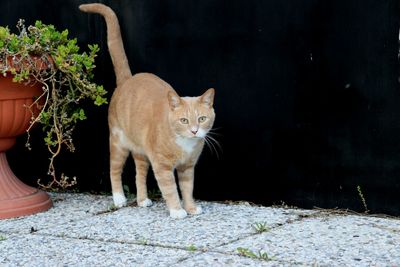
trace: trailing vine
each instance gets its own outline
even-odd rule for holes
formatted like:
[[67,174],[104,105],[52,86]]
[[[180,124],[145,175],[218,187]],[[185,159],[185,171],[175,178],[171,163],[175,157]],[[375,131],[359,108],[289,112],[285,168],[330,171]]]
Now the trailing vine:
[[[41,83],[43,93],[35,99],[34,103],[28,107],[32,113],[30,125],[27,131],[28,135],[26,145],[30,150],[30,131],[34,125],[41,124],[44,135],[43,140],[50,153],[48,172],[51,178],[49,182],[44,184],[38,179],[38,184],[45,189],[65,189],[76,184],[76,177],[70,178],[63,174],[57,175],[54,161],[64,147],[72,153],[75,149],[73,142],[73,132],[77,123],[87,118],[81,102],[87,99],[91,100],[95,105],[100,106],[107,103],[106,91],[103,87],[93,82],[93,71],[95,67],[95,58],[99,50],[98,44],[88,45],[88,52],[81,52],[76,39],[68,37],[68,30],[59,31],[52,25],[47,25],[37,20],[34,25],[26,26],[21,18],[17,24],[18,34],[11,33],[8,27],[0,27],[0,71],[3,76],[13,75],[13,81],[26,84]],[[39,115],[34,117],[36,107],[40,109]]]

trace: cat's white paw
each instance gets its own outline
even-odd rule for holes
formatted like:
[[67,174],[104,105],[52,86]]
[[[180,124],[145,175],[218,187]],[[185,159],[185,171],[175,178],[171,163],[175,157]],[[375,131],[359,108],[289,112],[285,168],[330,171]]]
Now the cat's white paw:
[[191,208],[185,207],[185,211],[186,210],[188,214],[195,215],[201,214],[203,211],[201,206],[195,205],[193,206],[189,207]]
[[152,205],[153,204],[151,200],[147,198],[145,200],[138,202],[138,206],[141,207],[148,207]]
[[187,216],[187,212],[183,209],[171,209],[169,211],[170,213],[170,217],[176,219],[181,219],[186,217]]
[[124,194],[118,193],[113,193],[113,197],[114,205],[118,208],[122,208],[120,207],[126,206],[127,202],[126,197],[125,198]]
[[197,206],[195,210],[195,211],[191,214],[196,215],[203,213],[203,210],[201,206]]

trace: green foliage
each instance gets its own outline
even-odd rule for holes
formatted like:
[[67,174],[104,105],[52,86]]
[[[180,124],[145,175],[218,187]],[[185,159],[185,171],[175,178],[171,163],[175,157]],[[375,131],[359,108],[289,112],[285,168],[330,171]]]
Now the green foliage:
[[149,190],[148,193],[148,197],[151,199],[160,199],[162,196],[161,191],[160,193],[159,189],[151,189],[153,190]]
[[41,124],[44,132],[44,142],[48,147],[51,154],[49,172],[53,179],[47,187],[56,186],[68,186],[67,182],[60,183],[60,178],[57,178],[53,162],[55,157],[60,153],[62,146],[73,152],[74,150],[72,134],[77,122],[87,119],[82,101],[89,100],[96,106],[107,104],[106,91],[103,87],[93,82],[93,71],[96,66],[94,61],[100,48],[96,44],[88,45],[88,52],[81,52],[75,38],[69,38],[68,30],[59,31],[52,25],[47,25],[37,20],[34,25],[26,27],[23,20],[17,22],[18,34],[11,33],[8,27],[0,27],[0,73],[5,76],[12,74],[14,82],[33,83],[42,83],[43,94],[37,98],[35,102],[30,108],[36,105],[42,106],[41,113],[36,118],[32,118],[28,134],[27,145],[29,149],[29,131],[33,125],[37,123]]
[[358,185],[357,188],[358,194],[360,198],[364,208],[364,212],[367,213],[369,212],[366,202],[366,200],[362,192],[360,185]]
[[[0,235],[0,241],[5,241],[6,239],[6,237],[2,235]],[[1,33],[0,32],[0,34],[1,34]]]
[[193,252],[197,251],[197,247],[193,244],[190,244],[187,248],[188,251]]
[[252,225],[252,226],[254,230],[258,233],[262,233],[268,231],[269,229],[266,222],[257,222]]
[[129,199],[130,200],[135,198],[137,196],[133,193],[131,193],[128,185],[123,185],[123,188],[127,197],[127,199]]
[[260,251],[257,253],[254,252],[246,248],[238,247],[240,248],[237,248],[238,253],[242,256],[251,258],[256,259],[267,261],[272,260],[272,258],[268,256],[268,255],[266,252]]
[[108,207],[107,212],[112,212],[118,210],[118,208],[119,207],[115,206],[115,204],[112,204]]

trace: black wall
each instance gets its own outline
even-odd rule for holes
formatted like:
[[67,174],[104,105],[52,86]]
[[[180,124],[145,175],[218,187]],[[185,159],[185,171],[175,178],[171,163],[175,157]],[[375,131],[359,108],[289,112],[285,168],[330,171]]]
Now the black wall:
[[[216,88],[216,125],[223,150],[219,159],[206,148],[198,164],[195,189],[196,198],[211,200],[243,199],[269,205],[283,201],[289,205],[349,208],[360,211],[364,210],[356,187],[360,186],[370,211],[400,215],[400,107],[398,41],[400,23],[399,2],[395,0],[350,0],[338,1],[314,0],[300,1],[286,0],[242,1],[228,0],[177,1],[169,0],[111,0],[103,2],[113,7],[119,17],[127,52],[133,72],[153,72],[168,82],[182,95],[198,95],[211,86]],[[76,36],[83,47],[88,43],[99,43],[102,50],[97,61],[96,81],[104,84],[111,94],[115,84],[113,71],[106,45],[106,27],[100,15],[89,15],[78,11],[79,0],[48,1],[44,0],[0,0],[0,25],[14,26],[19,17],[32,24],[36,19],[53,24],[60,29],[69,28],[71,36]],[[57,161],[58,169],[70,176],[77,175],[81,191],[110,191],[109,182],[107,108],[94,109],[88,106],[88,120],[82,123],[75,133],[77,152],[65,155]],[[36,178],[45,176],[48,156],[39,139],[33,142],[33,152],[24,148],[25,137],[21,137],[15,148],[8,153],[10,163],[17,174],[26,182],[34,185]],[[124,176],[125,183],[135,192],[133,162],[129,160]],[[39,138],[39,126],[32,135]],[[155,183],[152,177],[149,184],[155,189]]]

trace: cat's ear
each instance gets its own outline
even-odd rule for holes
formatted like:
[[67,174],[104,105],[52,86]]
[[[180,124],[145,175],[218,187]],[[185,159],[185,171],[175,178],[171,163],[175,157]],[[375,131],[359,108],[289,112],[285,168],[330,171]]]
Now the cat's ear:
[[201,97],[200,95],[200,102],[206,105],[210,108],[213,106],[215,91],[213,88],[209,88]]
[[169,105],[172,111],[179,107],[182,103],[181,104],[181,99],[178,94],[174,91],[173,92],[172,90],[168,92],[168,97]]

